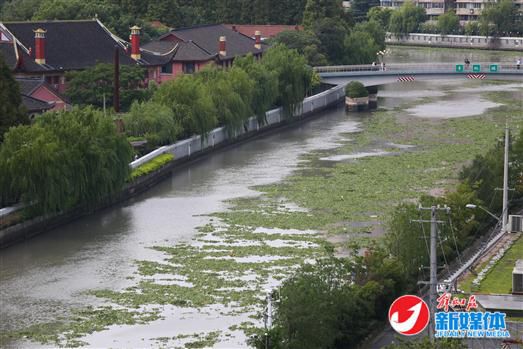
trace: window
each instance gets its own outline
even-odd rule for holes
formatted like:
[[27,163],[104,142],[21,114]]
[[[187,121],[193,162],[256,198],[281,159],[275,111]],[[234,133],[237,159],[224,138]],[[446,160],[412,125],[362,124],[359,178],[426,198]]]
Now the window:
[[474,3],[473,6],[473,8],[478,9],[480,9],[482,4],[480,3]]
[[195,72],[195,63],[193,62],[187,62],[183,63],[183,72],[186,74],[191,74]]
[[172,63],[168,63],[168,64],[163,65],[161,69],[161,73],[164,74],[172,74],[173,70],[172,67]]

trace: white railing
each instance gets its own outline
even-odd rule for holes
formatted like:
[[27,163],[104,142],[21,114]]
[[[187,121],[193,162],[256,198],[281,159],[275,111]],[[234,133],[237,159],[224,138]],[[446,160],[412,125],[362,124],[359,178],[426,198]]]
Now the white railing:
[[[490,70],[491,65],[497,65],[497,73],[520,73],[523,74],[523,65],[519,70],[515,63],[485,62],[472,62],[467,66],[462,62],[454,63],[391,63],[385,65],[385,70],[379,65],[374,66],[370,64],[362,65],[323,66],[314,67],[315,71],[320,74],[327,73],[336,73],[341,72],[346,73],[355,72],[370,72],[374,75],[386,74],[392,72],[419,73],[473,73],[473,65],[480,65],[480,73],[496,73]],[[463,66],[463,71],[457,71],[458,64]]]

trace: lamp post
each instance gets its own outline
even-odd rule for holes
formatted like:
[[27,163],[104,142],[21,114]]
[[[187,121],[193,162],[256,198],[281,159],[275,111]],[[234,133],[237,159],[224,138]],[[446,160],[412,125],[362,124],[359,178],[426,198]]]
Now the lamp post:
[[478,208],[482,210],[497,220],[498,222],[501,221],[501,218],[497,216],[483,207],[478,205],[472,204],[468,204],[464,207],[471,209],[474,209]]

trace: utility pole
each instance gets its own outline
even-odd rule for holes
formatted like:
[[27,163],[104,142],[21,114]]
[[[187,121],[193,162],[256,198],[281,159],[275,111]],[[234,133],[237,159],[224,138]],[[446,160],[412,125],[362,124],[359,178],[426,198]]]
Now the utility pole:
[[117,45],[115,46],[114,55],[114,85],[113,87],[114,91],[113,104],[115,112],[118,113],[120,112],[120,78],[119,69],[120,65],[119,54],[119,49]]
[[[413,220],[413,222],[427,223],[431,223],[430,234],[430,278],[428,283],[429,285],[429,309],[430,313],[429,332],[430,341],[434,342],[434,316],[436,308],[437,294],[437,253],[438,228],[438,224],[443,224],[445,221],[437,221],[437,211],[442,210],[448,213],[450,212],[450,208],[445,205],[444,207],[437,206],[433,206],[425,208],[420,205],[419,210],[431,210],[431,220]],[[428,282],[418,282],[426,284]]]
[[505,137],[504,160],[504,167],[503,190],[503,198],[502,221],[502,231],[505,232],[507,231],[508,215],[508,163],[509,141],[509,129],[507,124],[505,130]]

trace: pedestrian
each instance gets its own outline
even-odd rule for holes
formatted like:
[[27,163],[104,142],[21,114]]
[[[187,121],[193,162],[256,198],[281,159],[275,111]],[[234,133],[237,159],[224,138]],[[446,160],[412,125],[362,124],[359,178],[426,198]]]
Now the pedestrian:
[[518,58],[516,62],[516,66],[517,70],[520,70],[521,62],[521,58]]
[[470,62],[468,58],[465,58],[464,62],[465,64],[465,68],[468,69],[469,69]]
[[384,71],[385,71],[385,63],[383,62],[381,62],[381,70]]

